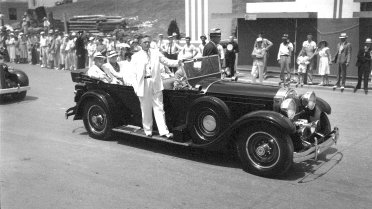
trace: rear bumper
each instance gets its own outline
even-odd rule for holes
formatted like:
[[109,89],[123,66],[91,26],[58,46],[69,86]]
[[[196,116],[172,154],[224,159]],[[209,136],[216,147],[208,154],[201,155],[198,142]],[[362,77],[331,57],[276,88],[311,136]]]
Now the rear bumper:
[[4,89],[0,89],[0,94],[7,94],[14,93],[18,93],[32,89],[28,86],[18,86],[20,87],[10,88]]
[[317,160],[318,155],[322,153],[331,147],[336,144],[339,138],[339,130],[336,126],[334,129],[334,130],[325,136],[322,137],[327,140],[320,144],[315,143],[314,146],[303,152],[294,152],[293,157],[293,162],[297,163],[305,161],[310,159],[315,160]]

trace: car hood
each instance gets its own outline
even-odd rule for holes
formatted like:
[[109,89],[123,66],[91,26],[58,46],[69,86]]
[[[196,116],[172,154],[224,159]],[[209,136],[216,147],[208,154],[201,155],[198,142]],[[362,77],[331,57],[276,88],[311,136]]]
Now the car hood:
[[211,78],[208,78],[198,83],[203,87],[203,91],[207,94],[224,94],[237,96],[258,97],[270,98],[274,98],[280,88],[279,86],[268,85],[256,84],[244,82],[239,82],[235,81]]

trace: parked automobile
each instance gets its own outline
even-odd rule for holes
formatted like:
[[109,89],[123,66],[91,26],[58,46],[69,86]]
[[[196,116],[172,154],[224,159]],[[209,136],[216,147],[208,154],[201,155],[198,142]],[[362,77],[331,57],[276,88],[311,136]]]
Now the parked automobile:
[[185,63],[185,71],[192,89],[173,90],[174,77],[164,80],[163,98],[167,126],[174,134],[173,141],[157,135],[147,138],[142,128],[140,103],[132,86],[124,86],[104,83],[88,77],[83,73],[72,72],[72,79],[75,83],[75,98],[76,106],[72,107],[66,111],[66,118],[73,115],[75,120],[83,120],[86,130],[92,138],[107,140],[111,138],[115,132],[124,134],[121,136],[135,135],[152,140],[156,140],[181,145],[213,150],[220,150],[229,145],[234,145],[245,170],[256,175],[269,177],[279,175],[287,171],[292,164],[312,159],[317,160],[317,156],[336,143],[340,134],[337,128],[332,129],[328,116],[331,112],[330,105],[310,91],[304,94],[298,94],[294,89],[270,85],[263,85],[240,82],[235,79],[221,79],[218,57],[203,57],[199,63],[192,61]]
[[0,103],[5,101],[16,100],[23,100],[27,94],[27,90],[30,90],[28,77],[23,71],[19,70],[10,69],[6,64],[2,63],[0,63]]

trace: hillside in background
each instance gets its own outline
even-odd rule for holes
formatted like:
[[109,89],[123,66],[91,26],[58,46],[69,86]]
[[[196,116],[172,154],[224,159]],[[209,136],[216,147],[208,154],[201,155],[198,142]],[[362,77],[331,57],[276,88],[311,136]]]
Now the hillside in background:
[[185,9],[184,0],[80,0],[75,3],[62,5],[54,7],[47,8],[47,13],[52,12],[55,19],[63,20],[63,13],[66,13],[67,18],[77,15],[117,15],[125,17],[134,17],[138,16],[139,21],[143,22],[150,21],[154,23],[151,27],[146,28],[140,31],[149,35],[154,36],[160,33],[166,34],[169,24],[172,19],[176,19],[181,33],[184,33],[185,23]]

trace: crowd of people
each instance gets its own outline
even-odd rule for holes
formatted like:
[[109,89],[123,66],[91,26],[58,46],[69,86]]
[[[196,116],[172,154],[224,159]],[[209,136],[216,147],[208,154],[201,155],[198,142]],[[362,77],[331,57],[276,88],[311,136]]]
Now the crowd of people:
[[[329,81],[330,67],[333,63],[338,66],[337,80],[333,87],[334,90],[339,87],[342,92],[345,89],[347,69],[350,64],[352,53],[351,43],[347,41],[348,37],[346,33],[341,33],[339,37],[340,41],[337,45],[337,50],[333,57],[330,50],[327,40],[321,40],[318,44],[314,42],[312,34],[307,34],[307,39],[302,43],[302,48],[298,54],[296,59],[298,66],[296,73],[298,75],[297,80],[296,87],[300,85],[306,84],[313,85],[313,75],[316,70],[318,70],[318,75],[322,76],[322,80],[318,85],[322,86],[331,85]],[[263,33],[260,33],[254,44],[254,48],[252,52],[253,61],[251,75],[252,73],[252,81],[255,82],[258,77],[261,84],[266,77],[266,69],[268,52],[274,43],[263,37]],[[372,42],[372,38],[367,38],[362,49],[360,49],[358,53],[356,66],[358,67],[358,83],[354,88],[354,92],[361,88],[361,82],[364,81],[364,90],[367,95],[368,91],[368,83],[371,72],[371,60],[372,54],[371,50]],[[283,34],[277,56],[278,63],[280,64],[280,83],[285,83],[291,80],[290,64],[293,56],[294,46],[289,40],[288,34]],[[317,56],[319,57],[318,66],[315,66]]]
[[[25,34],[19,31],[10,31],[3,27],[0,36],[0,47],[6,50],[5,62],[40,64],[42,68],[47,68],[59,70],[74,70],[93,66],[93,55],[98,51],[109,61],[108,52],[115,51],[118,55],[118,61],[130,60],[132,55],[140,50],[139,37],[119,37],[109,34],[102,36],[87,35],[84,31],[66,33],[56,30],[49,29],[49,25],[46,19],[44,25],[45,29],[38,34]],[[310,33],[302,44],[302,48],[296,56],[296,61],[298,65],[296,72],[297,76],[296,85],[313,84],[313,75],[317,69],[319,74],[323,77],[319,85],[331,85],[329,81],[330,65],[334,63],[338,65],[337,81],[332,88],[340,88],[342,92],[345,88],[347,69],[350,63],[352,47],[350,42],[348,42],[346,33],[341,33],[336,53],[332,56],[327,40],[322,40],[317,44]],[[190,37],[185,37],[185,44],[181,45],[176,33],[165,38],[163,34],[159,34],[158,39],[151,42],[150,47],[157,50],[172,60],[180,60],[191,59],[214,54],[219,55],[221,66],[227,67],[225,73],[228,78],[236,75],[236,58],[240,48],[232,35],[228,41],[221,44],[220,31],[210,33],[210,41],[205,34],[200,37],[201,41],[200,45],[192,45]],[[267,77],[267,61],[270,49],[274,44],[265,37],[262,31],[255,41],[251,55],[253,59],[251,75],[253,83],[258,78],[261,84]],[[290,65],[293,57],[294,45],[290,42],[288,34],[284,34],[278,50],[277,58],[280,68],[280,79],[282,84],[291,79]],[[358,52],[358,83],[353,90],[356,91],[361,88],[361,82],[364,81],[364,91],[368,93],[368,82],[371,68],[367,67],[370,63],[372,40],[368,38],[363,49]],[[178,68],[163,66],[163,77],[173,77]],[[318,55],[319,61],[317,67],[315,65]],[[204,48],[209,45],[207,49],[204,54]]]

